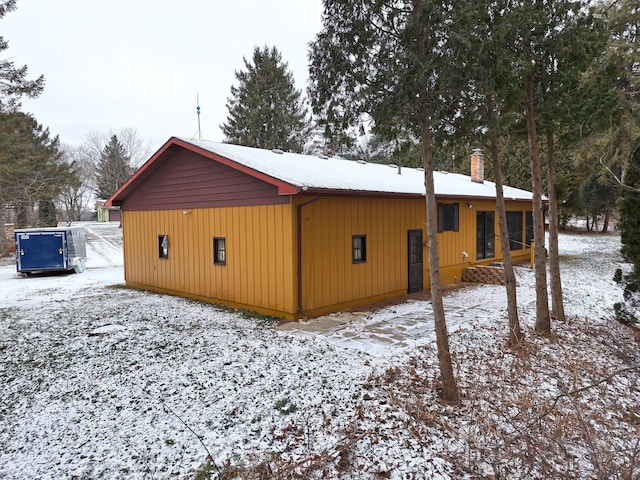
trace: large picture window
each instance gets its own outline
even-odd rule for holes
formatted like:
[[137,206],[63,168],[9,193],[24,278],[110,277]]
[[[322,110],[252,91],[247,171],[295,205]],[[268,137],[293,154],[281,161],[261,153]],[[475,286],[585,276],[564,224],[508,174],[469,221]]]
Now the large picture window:
[[524,248],[523,223],[523,211],[508,211],[506,213],[507,225],[509,237],[509,246],[510,250],[520,250]]
[[452,231],[459,232],[459,203],[454,203],[449,204],[445,203],[438,203],[438,232]]
[[366,262],[366,235],[354,235],[352,238],[352,259],[353,263],[362,263]]

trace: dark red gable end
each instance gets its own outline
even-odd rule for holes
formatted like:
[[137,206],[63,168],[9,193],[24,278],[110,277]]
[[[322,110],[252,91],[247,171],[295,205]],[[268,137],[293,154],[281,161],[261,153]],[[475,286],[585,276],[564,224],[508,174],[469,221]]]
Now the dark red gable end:
[[208,151],[173,137],[149,160],[106,202],[106,206],[121,206],[123,211],[140,210],[165,210],[169,209],[259,205],[288,203],[290,199],[289,195],[297,193],[297,188]]

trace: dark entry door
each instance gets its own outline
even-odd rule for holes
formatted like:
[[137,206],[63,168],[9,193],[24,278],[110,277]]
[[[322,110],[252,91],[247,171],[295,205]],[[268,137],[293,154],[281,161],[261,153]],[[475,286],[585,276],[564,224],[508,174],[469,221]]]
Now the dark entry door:
[[423,290],[423,241],[422,230],[408,230],[408,293],[411,293]]

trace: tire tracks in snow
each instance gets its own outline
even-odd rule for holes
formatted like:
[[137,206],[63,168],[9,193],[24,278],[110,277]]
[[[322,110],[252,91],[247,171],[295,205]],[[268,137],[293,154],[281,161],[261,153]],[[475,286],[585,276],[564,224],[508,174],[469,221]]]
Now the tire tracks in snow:
[[[101,230],[106,230],[110,233],[114,232],[109,227],[93,225],[85,225],[85,233],[87,245],[87,268],[116,267],[123,266],[123,257],[121,236],[118,238],[110,238],[102,233]],[[119,227],[111,227],[115,229]]]

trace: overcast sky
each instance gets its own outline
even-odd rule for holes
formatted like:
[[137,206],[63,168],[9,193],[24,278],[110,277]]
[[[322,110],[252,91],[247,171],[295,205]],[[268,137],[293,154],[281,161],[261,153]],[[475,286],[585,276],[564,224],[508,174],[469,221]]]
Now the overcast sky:
[[243,56],[251,60],[254,47],[268,45],[278,47],[294,76],[297,88],[306,92],[308,74],[307,45],[321,29],[322,0],[181,0],[18,0],[17,10],[6,15],[0,22],[1,33],[10,45],[1,55],[13,60],[17,66],[28,65],[30,80],[44,73],[46,80],[45,90],[37,100],[24,100],[22,110],[33,114],[37,120],[66,143],[78,145],[89,132],[106,133],[133,126],[154,151],[172,136],[197,137],[196,94],[200,97],[202,137],[216,141],[224,140],[220,127],[227,117],[226,101],[235,80],[234,72],[243,68]]

